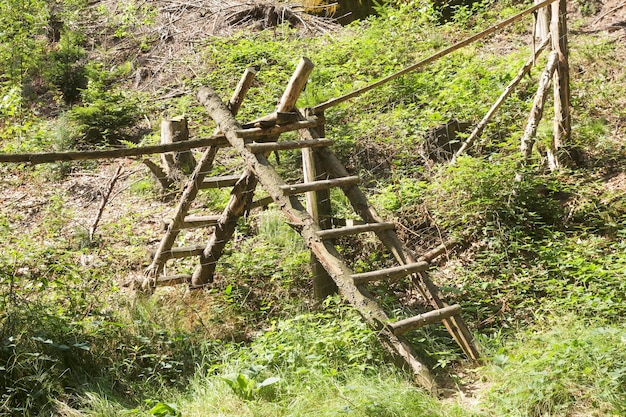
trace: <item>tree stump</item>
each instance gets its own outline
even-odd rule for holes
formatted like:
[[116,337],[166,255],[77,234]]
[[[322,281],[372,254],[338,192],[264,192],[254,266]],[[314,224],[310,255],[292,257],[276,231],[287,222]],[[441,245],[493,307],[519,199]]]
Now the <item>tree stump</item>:
[[[175,152],[162,154],[161,158],[166,171],[167,176],[171,178],[176,178],[179,170],[186,175],[190,175],[196,166],[196,162],[190,150],[183,152]],[[189,139],[189,132],[186,116],[178,116],[170,119],[163,119],[161,123],[161,144],[168,144],[176,142],[185,141]]]

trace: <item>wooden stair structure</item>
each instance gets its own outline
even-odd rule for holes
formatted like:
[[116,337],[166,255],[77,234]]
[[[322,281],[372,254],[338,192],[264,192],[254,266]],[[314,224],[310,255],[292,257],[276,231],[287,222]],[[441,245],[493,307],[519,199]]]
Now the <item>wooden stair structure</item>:
[[[166,231],[147,271],[144,287],[188,283],[191,288],[201,288],[212,281],[216,265],[226,243],[232,236],[238,219],[251,209],[273,202],[283,214],[288,222],[302,237],[341,295],[358,310],[364,319],[377,333],[381,342],[399,364],[413,371],[417,383],[431,390],[436,385],[428,370],[403,334],[426,325],[442,322],[469,359],[478,360],[479,352],[468,329],[461,316],[461,306],[445,304],[438,287],[428,277],[429,261],[442,250],[436,249],[416,260],[398,237],[393,223],[385,222],[376,212],[359,187],[359,178],[349,174],[331,150],[332,140],[323,137],[323,116],[295,110],[295,103],[313,67],[311,62],[303,58],[291,79],[275,114],[242,126],[234,117],[254,75],[253,71],[247,70],[230,102],[226,106],[211,88],[205,87],[198,92],[198,98],[218,126],[217,131],[244,161],[245,170],[241,175],[207,178],[218,146],[207,148],[183,191],[174,216],[166,224]],[[372,281],[409,279],[427,303],[432,307],[432,311],[395,322],[390,319],[367,287]],[[392,255],[398,266],[356,274],[333,244],[336,238],[373,232]],[[317,219],[316,205],[311,204],[308,211],[298,197],[304,194],[314,200],[316,193],[327,193],[330,187],[341,189],[361,219],[363,224],[334,227]],[[220,216],[187,216],[188,211],[199,190],[210,186],[233,186],[230,200]],[[268,159],[269,153],[302,148],[306,181],[296,184],[285,183]],[[214,229],[205,246],[174,247],[177,234],[182,228],[210,227]],[[167,259],[197,255],[200,261],[192,275],[161,275]],[[280,141],[280,133],[297,130],[301,140]],[[258,201],[252,199],[257,185],[270,196]],[[318,170],[306,172],[307,165]]]

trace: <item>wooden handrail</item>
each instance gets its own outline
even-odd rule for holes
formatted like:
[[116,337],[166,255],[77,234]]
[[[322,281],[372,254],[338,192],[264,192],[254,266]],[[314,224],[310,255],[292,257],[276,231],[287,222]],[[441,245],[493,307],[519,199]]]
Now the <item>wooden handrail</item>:
[[557,0],[545,0],[487,29],[477,34],[465,39],[422,60],[382,79],[373,83],[344,95],[328,100],[316,106],[312,107],[312,112],[318,114],[331,107],[358,96],[364,93],[413,71],[426,65],[467,45],[485,37],[519,20],[525,16],[551,4]]

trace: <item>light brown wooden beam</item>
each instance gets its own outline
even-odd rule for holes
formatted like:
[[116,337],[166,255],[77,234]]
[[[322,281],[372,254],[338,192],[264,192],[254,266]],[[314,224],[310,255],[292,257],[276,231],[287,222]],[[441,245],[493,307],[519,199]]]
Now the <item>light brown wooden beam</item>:
[[430,265],[428,262],[423,261],[423,262],[412,263],[386,269],[356,274],[352,275],[355,285],[363,285],[372,281],[389,280],[405,277],[413,273],[426,271]]
[[360,180],[358,176],[348,176],[350,177],[339,178],[328,180],[323,180],[306,183],[294,184],[287,184],[282,186],[282,191],[288,196],[313,191],[335,187],[347,187],[356,185]]
[[329,139],[314,139],[312,140],[306,140],[282,142],[250,143],[246,145],[251,152],[256,153],[264,153],[277,151],[298,149],[305,148],[313,148],[333,145],[333,141]]
[[396,322],[390,323],[388,324],[393,330],[394,334],[398,335],[432,324],[439,322],[461,313],[461,305],[455,304],[450,306],[435,310]]
[[318,234],[319,237],[324,240],[332,239],[369,232],[378,232],[378,231],[395,229],[395,223],[374,223],[372,224],[365,224],[353,226],[348,226],[340,228],[330,229],[321,230]]

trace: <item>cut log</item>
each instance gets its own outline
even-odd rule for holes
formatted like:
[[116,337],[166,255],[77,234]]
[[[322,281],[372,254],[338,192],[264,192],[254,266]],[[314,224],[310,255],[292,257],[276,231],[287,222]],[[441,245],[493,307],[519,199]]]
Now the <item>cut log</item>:
[[205,178],[202,182],[199,187],[201,189],[222,188],[234,186],[239,180],[241,178],[241,174],[235,175],[228,175]]
[[284,150],[289,150],[305,148],[313,148],[332,145],[333,141],[329,139],[314,139],[312,140],[307,140],[283,142],[252,143],[246,145],[251,152],[256,153],[265,153]]
[[430,263],[436,258],[445,253],[458,244],[455,240],[450,240],[445,242],[438,246],[425,253],[418,258],[418,261],[425,261]]
[[274,202],[274,200],[270,197],[264,197],[259,200],[255,201],[253,201],[250,205],[250,209],[262,207],[266,207],[270,204]]
[[418,262],[416,263],[403,265],[386,269],[357,274],[353,274],[352,276],[355,285],[363,285],[370,282],[380,280],[391,280],[405,277],[414,273],[426,271],[430,266],[428,262]]
[[306,192],[327,189],[333,187],[349,187],[358,184],[360,180],[358,176],[350,176],[342,178],[337,178],[329,180],[324,180],[307,183],[295,184],[288,184],[281,186],[282,191],[288,196],[305,193]]
[[[558,63],[553,76],[554,110],[554,131],[551,146],[552,153],[558,156],[559,149],[563,147],[565,141],[569,139],[571,131],[570,97],[568,53],[567,24],[567,4],[566,0],[559,0],[552,3],[551,29],[552,37],[552,48],[558,55]],[[555,159],[556,165],[560,161]]]
[[395,335],[399,335],[432,324],[439,322],[461,313],[461,306],[457,304],[439,309],[435,310],[396,322],[388,323]]
[[370,232],[378,232],[384,230],[388,230],[395,229],[395,223],[374,223],[372,224],[366,224],[332,229],[322,230],[317,233],[320,238],[324,240],[331,239],[363,233]]
[[279,125],[283,125],[296,122],[299,120],[299,115],[295,112],[275,112],[268,115],[249,123],[242,125],[244,129],[254,128],[258,128],[267,129],[274,126]]

